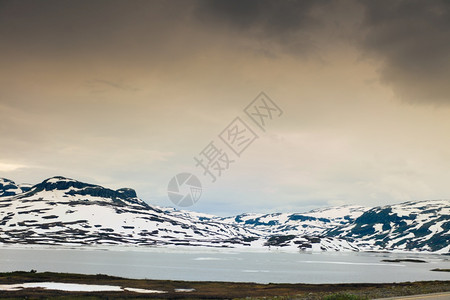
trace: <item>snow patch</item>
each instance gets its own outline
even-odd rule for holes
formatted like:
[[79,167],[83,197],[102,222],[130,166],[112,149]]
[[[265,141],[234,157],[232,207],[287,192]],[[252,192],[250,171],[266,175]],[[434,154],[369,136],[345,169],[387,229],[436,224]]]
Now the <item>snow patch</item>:
[[121,292],[125,291],[129,291],[139,293],[168,293],[165,291],[155,290],[151,290],[135,288],[131,288],[127,287],[123,288],[119,286],[101,285],[82,284],[70,283],[48,282],[36,282],[34,283],[11,284],[7,285],[0,285],[0,291],[16,291],[24,289],[34,288],[38,288],[50,290],[56,290],[76,292],[95,292],[116,291]]
[[193,292],[196,290],[192,288],[187,289],[183,289],[179,288],[178,289],[174,289],[175,292]]
[[88,292],[111,291],[123,291],[121,287],[118,286],[100,285],[78,284],[70,283],[46,282],[38,282],[34,283],[24,283],[20,284],[0,285],[0,290],[8,291],[15,290],[15,291],[23,289],[32,288],[39,288],[53,290],[71,291]]

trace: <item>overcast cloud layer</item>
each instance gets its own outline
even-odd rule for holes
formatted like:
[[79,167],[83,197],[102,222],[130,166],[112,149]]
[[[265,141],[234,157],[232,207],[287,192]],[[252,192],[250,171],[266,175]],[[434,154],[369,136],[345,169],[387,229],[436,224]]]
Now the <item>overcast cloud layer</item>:
[[[205,187],[201,200],[191,209],[223,215],[247,211],[302,211],[321,206],[348,204],[377,205],[412,200],[450,198],[448,186],[450,155],[448,133],[450,129],[450,7],[449,1],[199,1],[0,1],[0,176],[20,182],[36,183],[50,176],[62,175],[115,188],[133,187],[147,203],[170,206],[166,191],[169,178],[182,171],[197,172]],[[210,183],[192,159],[237,116],[244,116],[243,109],[261,91],[265,91],[284,111],[283,116],[273,122],[216,183]]]

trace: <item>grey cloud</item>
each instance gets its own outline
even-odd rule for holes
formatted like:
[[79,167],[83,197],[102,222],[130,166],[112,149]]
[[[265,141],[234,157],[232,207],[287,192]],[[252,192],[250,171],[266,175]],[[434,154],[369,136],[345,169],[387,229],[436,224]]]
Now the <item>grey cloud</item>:
[[130,1],[104,0],[89,1],[85,0],[75,1],[62,0],[36,1],[26,0],[22,1],[4,1],[2,10],[0,10],[0,35],[2,42],[3,50],[16,55],[21,54],[28,57],[49,57],[53,59],[63,58],[70,59],[77,56],[99,54],[103,57],[126,56],[130,61],[138,54],[142,57],[144,53],[155,55],[166,53],[164,48],[171,36],[175,35],[185,21],[184,17],[192,5],[191,1],[148,1],[134,0]]
[[314,9],[325,10],[330,1],[298,1],[242,0],[240,1],[200,0],[195,10],[195,16],[201,21],[213,26],[225,28],[230,30],[236,34],[245,38],[261,42],[267,47],[270,43],[281,45],[285,51],[300,53],[307,53],[315,48],[315,44],[310,31],[323,25],[324,20],[314,14]]
[[395,1],[294,1],[244,0],[240,1],[200,0],[195,11],[198,19],[214,27],[234,33],[233,37],[256,41],[255,52],[275,53],[272,57],[278,56],[280,51],[296,55],[302,55],[320,51],[321,46],[331,50],[338,38],[344,38],[362,51],[364,56],[377,59],[382,62],[380,71],[381,80],[392,88],[403,101],[413,103],[450,104],[450,86],[447,81],[450,76],[450,2],[443,0],[421,1],[417,0],[409,1],[399,0]]
[[364,50],[384,61],[381,71],[382,80],[393,88],[396,93],[405,101],[413,103],[450,104],[450,86],[447,81],[450,76],[450,1],[366,1],[362,2],[365,8],[365,17],[362,29],[365,31],[365,37],[361,42]]
[[[419,103],[450,104],[450,86],[447,79],[450,75],[450,2],[442,0],[420,1],[366,1],[360,0],[324,1],[210,0],[142,1],[138,0],[122,1],[113,0],[79,1],[56,0],[40,1],[0,1],[0,39],[3,53],[0,62],[17,61],[11,68],[15,69],[26,61],[80,61],[88,65],[112,65],[116,68],[156,69],[174,62],[196,56],[218,40],[223,39],[232,46],[225,50],[232,51],[235,44],[246,47],[258,55],[274,59],[284,53],[301,56],[315,54],[320,57],[320,49],[332,50],[338,39],[347,39],[369,57],[375,57],[382,62],[380,77],[405,101]],[[132,90],[133,87],[124,86],[111,81],[94,84]]]
[[295,31],[303,27],[307,27],[316,21],[311,13],[312,9],[326,2],[324,1],[289,1],[251,0],[231,1],[211,0],[213,1],[204,0],[199,2],[198,11],[201,17],[206,20],[211,19],[223,21],[237,28],[246,30],[258,27],[264,30],[265,33],[270,35]]

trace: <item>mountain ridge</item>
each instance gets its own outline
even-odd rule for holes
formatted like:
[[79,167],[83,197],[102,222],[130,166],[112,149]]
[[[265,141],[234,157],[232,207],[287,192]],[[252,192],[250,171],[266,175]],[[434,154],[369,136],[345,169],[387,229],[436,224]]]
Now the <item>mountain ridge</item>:
[[149,205],[139,198],[134,190],[126,188],[114,190],[97,185],[82,182],[61,176],[55,176],[33,186],[22,188],[9,179],[0,179],[0,243],[12,244],[83,245],[122,244],[141,246],[191,246],[270,249],[275,248],[299,251],[404,251],[446,253],[450,253],[450,200],[429,200],[374,207],[347,205],[339,207],[321,208],[303,213],[242,214],[229,217],[222,217],[186,211],[181,211]]

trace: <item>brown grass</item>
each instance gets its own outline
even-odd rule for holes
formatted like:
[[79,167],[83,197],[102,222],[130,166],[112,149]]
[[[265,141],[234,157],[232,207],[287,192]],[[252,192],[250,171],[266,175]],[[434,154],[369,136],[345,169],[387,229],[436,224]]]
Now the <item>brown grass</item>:
[[[266,284],[219,282],[192,282],[184,281],[129,279],[104,275],[87,275],[63,273],[51,273],[14,272],[10,273],[0,273],[0,284],[12,284],[30,282],[52,282],[75,283],[108,285],[168,291],[168,294],[142,294],[131,292],[70,292],[36,289],[27,289],[19,291],[0,292],[0,299],[21,299],[25,298],[36,299],[52,298],[57,299],[137,299],[141,298],[176,299],[226,299],[250,297],[254,299],[278,297],[277,299],[322,299],[326,296],[337,293],[346,293],[369,299],[374,298],[450,291],[450,281],[411,282],[390,284]],[[195,292],[175,293],[173,289],[195,289]]]

